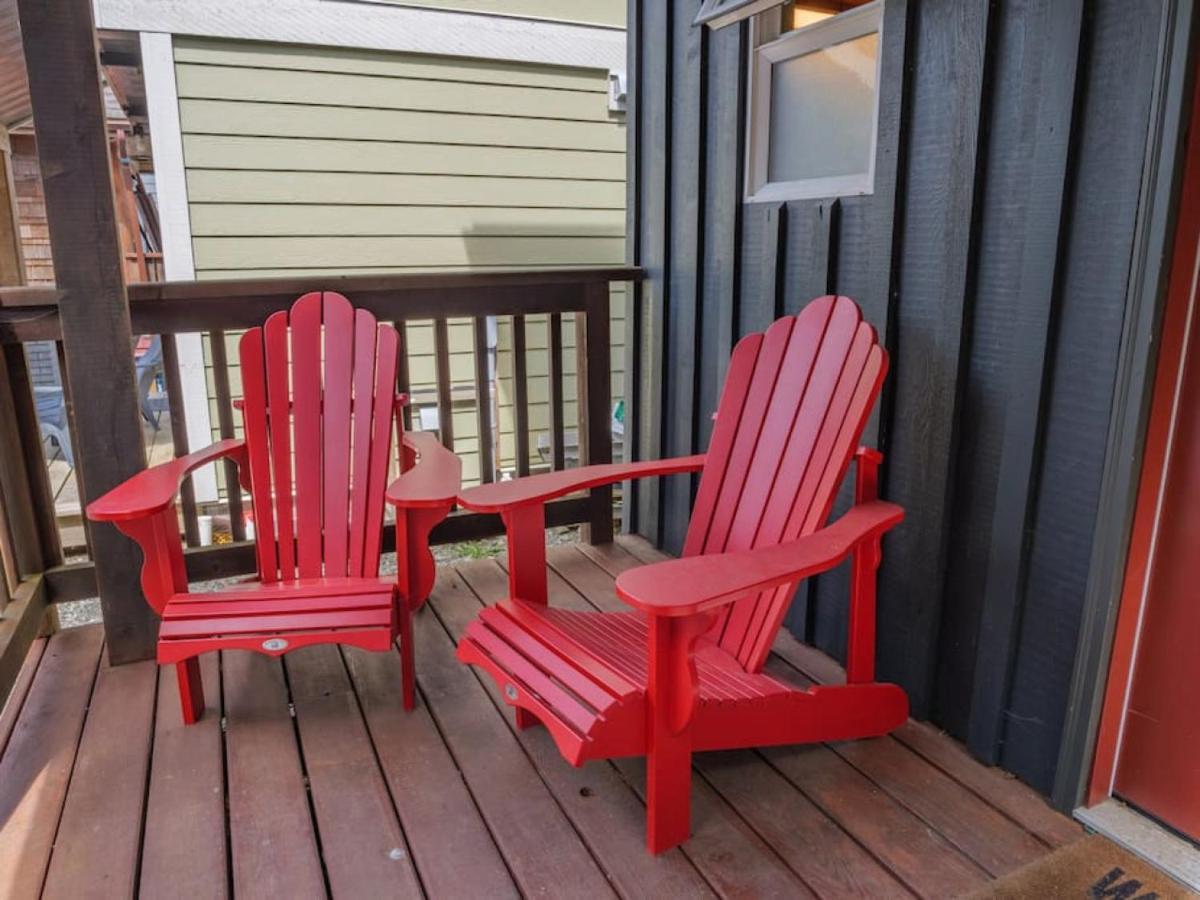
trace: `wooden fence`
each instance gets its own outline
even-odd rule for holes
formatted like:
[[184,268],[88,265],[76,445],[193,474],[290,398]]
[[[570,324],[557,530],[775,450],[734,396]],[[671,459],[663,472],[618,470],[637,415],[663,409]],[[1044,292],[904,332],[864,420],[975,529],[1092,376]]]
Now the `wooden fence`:
[[[133,333],[161,334],[174,454],[188,453],[186,421],[175,344],[176,334],[202,332],[208,334],[216,399],[216,422],[221,438],[233,437],[236,426],[224,333],[256,325],[309,290],[336,290],[386,322],[433,322],[439,433],[444,445],[454,450],[448,319],[469,319],[474,337],[474,376],[482,480],[491,481],[498,471],[490,436],[494,428],[487,338],[489,317],[511,318],[517,474],[527,474],[531,467],[526,317],[545,316],[549,366],[551,468],[563,468],[567,433],[564,358],[564,316],[573,319],[577,362],[575,376],[580,462],[611,462],[610,284],[642,280],[642,270],[628,267],[471,273],[406,274],[362,277],[302,277],[287,279],[132,284],[127,289]],[[54,340],[64,354],[58,307],[60,292],[53,288],[0,288],[0,343],[7,365],[0,370],[0,552],[4,564],[0,587],[0,696],[5,695],[24,651],[39,629],[46,605],[97,595],[95,562],[63,564],[36,417],[22,351],[24,342]],[[224,503],[229,514],[233,543],[200,547],[196,499],[189,481],[180,492],[181,519],[189,578],[207,579],[254,572],[256,555],[244,529],[244,501],[234,472],[226,471]],[[548,525],[585,524],[595,543],[612,539],[612,489],[600,487],[587,496],[556,500],[547,509]],[[438,544],[501,534],[499,517],[464,512],[451,515],[431,536]],[[84,484],[97,461],[87,454],[103,441],[75,441],[77,475]],[[61,366],[72,432],[88,420],[73,409],[69,365]],[[403,347],[397,390],[408,392],[408,346]],[[385,550],[394,546],[394,529],[385,529]]]

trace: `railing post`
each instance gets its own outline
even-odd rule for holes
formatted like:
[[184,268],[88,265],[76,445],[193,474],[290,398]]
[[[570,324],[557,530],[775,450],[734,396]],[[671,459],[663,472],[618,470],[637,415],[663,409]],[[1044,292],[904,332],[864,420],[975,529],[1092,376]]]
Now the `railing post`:
[[[38,0],[17,0],[44,187],[48,227],[60,300],[59,317],[67,364],[65,373],[74,403],[78,438],[76,472],[84,505],[146,467],[134,380],[131,328],[116,221],[103,102],[90,0],[63,0],[54,4]],[[140,553],[111,526],[88,525],[110,661],[118,663],[150,657],[154,653],[157,625],[139,587]]]
[[[608,282],[590,282],[583,287],[585,309],[575,317],[576,331],[577,382],[581,465],[612,463],[610,326],[609,312],[610,298]],[[591,489],[589,520],[583,536],[592,544],[609,543],[613,537],[612,489],[610,485]]]

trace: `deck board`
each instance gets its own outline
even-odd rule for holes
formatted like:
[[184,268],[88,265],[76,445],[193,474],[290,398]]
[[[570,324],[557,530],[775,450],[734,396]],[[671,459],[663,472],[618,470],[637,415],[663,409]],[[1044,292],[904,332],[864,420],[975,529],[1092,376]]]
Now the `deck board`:
[[152,660],[116,667],[107,665],[107,651],[102,656],[51,857],[44,890],[48,897],[106,897],[133,896],[137,873],[154,716],[157,668]]
[[[655,858],[645,853],[642,832],[621,825],[644,816],[645,808],[637,793],[608,761],[592,761],[578,768],[565,765],[547,730],[535,728],[518,731],[512,725],[512,716],[490,679],[481,679],[493,703],[588,846],[623,897],[713,896],[705,881],[684,854],[676,849]],[[454,606],[435,603],[435,609],[450,634],[457,638],[484,603],[502,595],[508,579],[493,561],[483,560],[460,564],[457,571],[479,602]]]
[[359,709],[358,702],[337,647],[328,645],[304,648],[286,656],[285,663],[330,888],[336,896],[420,897],[422,892],[405,836]]
[[[683,851],[719,894],[726,897],[751,896],[809,896],[813,895],[795,870],[765,842],[736,809],[732,807],[705,781],[694,778],[692,797],[695,832]],[[599,608],[623,608],[612,593],[612,579],[590,564],[571,547],[556,547],[549,551],[548,591],[551,604],[584,611]],[[643,800],[644,768],[642,760],[620,759],[614,764]],[[499,576],[493,580],[487,600],[503,598],[506,579],[498,563],[492,563]],[[583,593],[561,574],[565,570],[591,590]],[[638,830],[640,838],[644,828],[644,816]]]
[[47,645],[19,718],[0,761],[0,897],[35,897],[40,895],[74,764],[79,740],[100,657],[102,636],[98,626],[59,633]]
[[221,653],[225,700],[229,824],[234,895],[241,897],[310,897],[323,895],[326,890],[321,859],[292,719],[289,713],[287,691],[280,661],[260,655],[238,651]]
[[601,897],[613,895],[610,884],[504,721],[496,714],[483,687],[470,670],[456,662],[453,643],[434,613],[436,606],[471,602],[469,590],[455,574],[442,572],[433,593],[432,606],[416,617],[417,678],[441,731],[515,879],[525,896]]
[[175,896],[219,900],[229,895],[228,860],[226,840],[224,749],[221,727],[221,687],[218,654],[202,656],[200,666],[208,712],[198,723],[187,727],[182,721],[174,666],[160,668],[151,773],[147,801],[140,890],[145,897]]
[[[400,706],[399,656],[327,647],[306,649],[279,660],[234,651],[201,659],[209,711],[195,727],[181,724],[173,670],[146,663],[112,669],[101,663],[102,637],[96,626],[64,631],[39,644],[24,665],[13,702],[0,713],[0,896],[129,895],[136,884],[144,896],[489,896],[692,896],[955,896],[1081,835],[1079,828],[1014,779],[975,763],[958,745],[929,726],[911,722],[886,739],[838,744],[698,754],[695,760],[692,839],[675,851],[653,858],[644,849],[644,764],[638,759],[567,766],[543,728],[518,729],[492,682],[454,659],[454,639],[482,606],[505,595],[507,578],[500,560],[475,560],[442,570],[431,602],[415,617],[419,707],[408,714]],[[623,609],[612,589],[617,573],[662,555],[637,539],[623,538],[611,546],[556,546],[549,550],[551,602],[579,609]],[[837,681],[844,676],[834,662],[782,636],[768,665],[789,678]]]

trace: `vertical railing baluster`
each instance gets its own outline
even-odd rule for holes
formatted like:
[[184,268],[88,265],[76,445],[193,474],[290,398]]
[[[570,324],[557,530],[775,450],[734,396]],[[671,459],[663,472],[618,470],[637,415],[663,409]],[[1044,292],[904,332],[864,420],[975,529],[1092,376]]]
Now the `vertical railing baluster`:
[[[178,458],[189,453],[186,418],[182,392],[182,384],[179,371],[176,342],[174,334],[163,334],[161,338],[163,370],[167,389],[167,396],[174,456]],[[180,488],[180,499],[182,510],[185,540],[189,547],[200,546],[198,515],[193,484],[190,477],[184,480]]]
[[437,318],[434,323],[434,330],[436,365],[436,388],[438,412],[439,433],[442,444],[453,451],[454,439],[448,323],[445,318]]
[[24,482],[21,488],[22,501],[29,509],[35,523],[40,551],[40,559],[35,571],[62,564],[63,555],[47,464],[43,451],[35,394],[23,344],[8,344],[3,347],[4,369],[13,403],[12,411],[20,452],[24,459]]
[[[71,387],[67,374],[66,358],[63,341],[58,339],[55,344],[56,353],[64,399],[69,436],[73,450],[75,461],[73,469],[73,475],[76,481],[76,488],[82,505],[85,494],[82,485],[79,453],[80,447],[74,412]],[[89,559],[93,558],[90,529],[86,525],[83,529],[84,542]]]
[[409,397],[409,402],[404,405],[401,412],[401,419],[404,431],[412,431],[412,413],[413,405],[411,395],[411,386],[408,349],[409,345],[406,322],[401,320],[394,323],[399,336],[398,349],[397,387],[398,393]]
[[[583,285],[583,312],[576,312],[576,348],[579,406],[580,464],[602,465],[612,462],[610,329],[609,314],[609,287],[605,282]],[[586,538],[592,544],[611,542],[613,534],[612,501],[611,485],[591,489],[589,520]]]
[[[209,332],[210,347],[217,404],[218,428],[222,439],[234,438],[236,434],[226,347],[226,336],[223,329],[214,329]],[[244,541],[246,537],[243,502],[237,465],[232,459],[225,459],[224,465],[227,505],[229,511],[231,534],[234,541]]]
[[0,577],[0,612],[1,614],[11,598],[11,592],[15,590],[20,581],[20,574],[17,567],[16,556],[14,549],[13,533],[7,506],[0,496]]
[[482,483],[491,483],[495,476],[494,434],[493,428],[490,361],[490,353],[488,343],[488,321],[486,316],[478,316],[473,319],[474,343],[474,375],[477,410],[480,475]]
[[562,317],[560,313],[551,313],[548,322],[550,433],[552,457],[552,469],[557,470],[565,469],[565,437],[563,385],[563,356]]
[[529,423],[526,332],[524,315],[514,315],[512,319],[513,339],[514,379],[514,435],[517,470],[518,476],[528,475],[530,470]]

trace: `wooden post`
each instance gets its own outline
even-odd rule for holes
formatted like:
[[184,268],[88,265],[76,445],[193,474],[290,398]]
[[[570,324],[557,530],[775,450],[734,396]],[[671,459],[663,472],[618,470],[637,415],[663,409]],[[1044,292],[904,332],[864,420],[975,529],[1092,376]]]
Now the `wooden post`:
[[[76,473],[84,506],[146,466],[135,388],[131,330],[111,182],[106,129],[90,0],[17,0],[44,187],[49,233],[58,289],[62,292],[59,314],[77,426]],[[140,553],[110,525],[89,525],[98,588],[102,604],[109,659],[115,664],[153,656],[158,625],[139,587]]]

